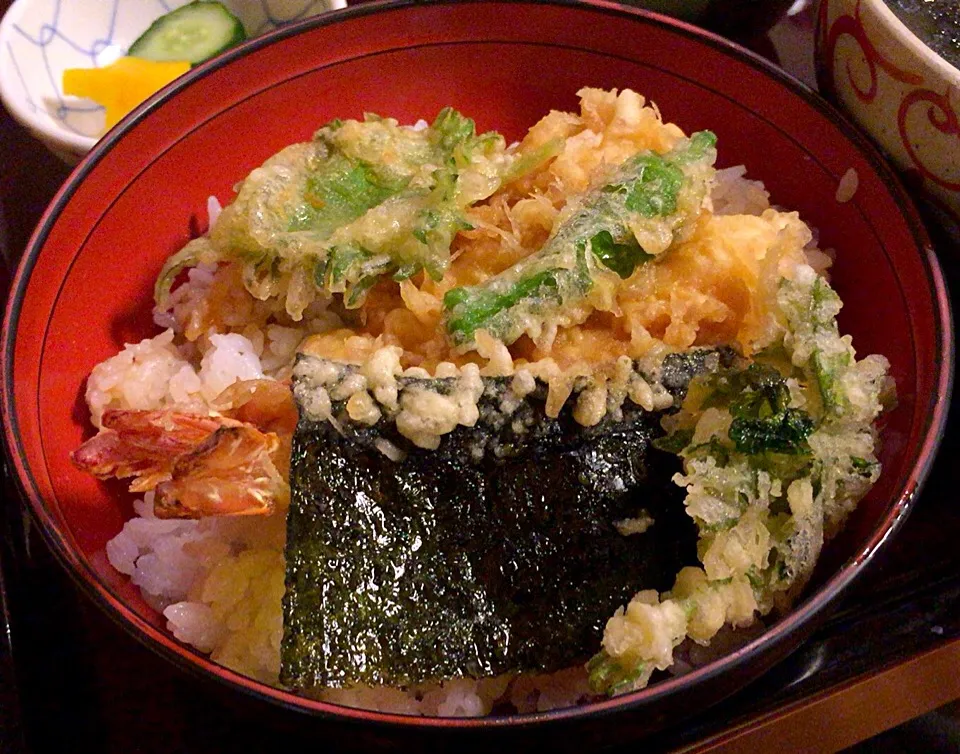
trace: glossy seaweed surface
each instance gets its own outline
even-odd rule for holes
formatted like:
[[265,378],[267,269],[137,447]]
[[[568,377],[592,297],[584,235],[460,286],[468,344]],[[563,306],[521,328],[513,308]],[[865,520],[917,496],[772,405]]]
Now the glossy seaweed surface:
[[[511,418],[524,418],[529,430],[519,436],[491,410],[508,381],[488,379],[477,426],[456,428],[434,452],[411,447],[387,420],[368,428],[339,416],[340,432],[327,421],[313,421],[302,414],[293,442],[281,681],[298,689],[366,683],[402,686],[445,677],[494,675],[511,670],[552,671],[585,659],[598,648],[605,621],[639,589],[668,589],[678,569],[696,560],[696,532],[682,505],[683,492],[669,481],[679,467],[678,458],[651,448],[650,440],[661,435],[660,412],[647,412],[627,401],[621,421],[605,420],[591,429],[579,426],[566,408],[556,420],[544,417],[542,387],[526,398]],[[702,354],[670,359],[660,380],[678,397],[706,361]],[[646,532],[624,536],[614,525],[645,511],[655,522]],[[384,437],[407,452],[404,461],[390,461],[373,444]]]

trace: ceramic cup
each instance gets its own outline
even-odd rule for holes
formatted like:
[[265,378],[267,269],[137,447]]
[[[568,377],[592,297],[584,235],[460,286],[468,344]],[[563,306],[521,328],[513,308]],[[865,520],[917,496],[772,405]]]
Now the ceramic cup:
[[821,0],[818,12],[816,46],[819,86],[825,94],[844,109],[886,152],[903,173],[908,186],[920,193],[955,238],[960,236],[960,71],[934,52],[898,19],[883,0]]

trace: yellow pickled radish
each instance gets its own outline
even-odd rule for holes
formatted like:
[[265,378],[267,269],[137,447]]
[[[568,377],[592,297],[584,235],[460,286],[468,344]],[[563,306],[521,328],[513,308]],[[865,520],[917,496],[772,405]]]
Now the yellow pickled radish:
[[184,61],[154,61],[130,57],[122,57],[110,65],[100,68],[66,69],[63,74],[63,94],[90,98],[106,108],[106,129],[111,128],[125,115],[161,88],[189,70],[191,63]]

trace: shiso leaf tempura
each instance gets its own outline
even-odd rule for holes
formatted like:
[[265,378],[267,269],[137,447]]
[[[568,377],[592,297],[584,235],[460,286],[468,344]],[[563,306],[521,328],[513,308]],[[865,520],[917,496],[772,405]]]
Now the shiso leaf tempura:
[[481,329],[508,346],[525,333],[535,339],[542,334],[544,320],[564,314],[563,324],[577,324],[595,310],[604,311],[611,303],[621,280],[630,279],[638,265],[646,263],[688,237],[699,218],[716,155],[714,134],[704,131],[682,140],[664,156],[647,150],[627,160],[607,182],[580,198],[567,218],[561,219],[554,234],[541,249],[507,270],[477,286],[454,288],[444,296],[444,306],[448,313],[446,328],[452,339],[461,346],[474,344],[475,331]]
[[827,278],[832,260],[797,213],[771,207],[766,190],[737,167],[710,130],[686,134],[634,91],[580,91],[580,113],[550,112],[515,145],[450,107],[412,126],[374,114],[327,123],[310,141],[285,148],[247,176],[206,232],[169,258],[156,280],[154,319],[163,330],[95,367],[85,393],[97,433],[72,455],[77,466],[101,478],[130,478],[137,514],[107,546],[107,557],[165,617],[172,635],[253,678],[339,704],[420,715],[486,715],[493,710],[542,711],[636,690],[705,654],[695,646],[728,646],[756,635],[765,617],[789,611],[808,581],[822,549],[880,476],[878,419],[895,400],[886,358],[858,355],[836,323],[842,303]]
[[400,126],[396,120],[367,113],[363,120],[334,121],[318,131],[311,142],[289,146],[249,175],[204,242],[189,247],[168,262],[157,283],[158,305],[163,306],[176,275],[188,264],[236,260],[242,264],[244,287],[260,301],[282,296],[291,319],[300,320],[307,305],[320,293],[341,293],[345,308],[360,308],[367,292],[382,276],[404,281],[422,272],[440,280],[450,261],[450,244],[458,231],[472,228],[464,213],[467,207],[492,195],[512,162],[498,133],[476,134],[474,122],[451,108],[443,109],[429,128],[415,129]]

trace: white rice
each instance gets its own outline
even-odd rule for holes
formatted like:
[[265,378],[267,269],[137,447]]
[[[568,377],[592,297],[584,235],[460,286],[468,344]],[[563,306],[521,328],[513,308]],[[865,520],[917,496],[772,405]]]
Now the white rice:
[[239,334],[216,334],[209,337],[211,347],[202,358],[198,376],[205,400],[211,401],[236,381],[261,379],[265,377],[259,357],[250,340]]
[[835,195],[835,200],[839,203],[845,203],[852,200],[859,186],[859,177],[857,171],[853,168],[849,168],[844,174],[838,184]]
[[747,168],[742,165],[716,170],[715,182],[711,195],[714,213],[720,215],[748,214],[758,215],[770,207],[769,195],[762,182],[745,178]]

